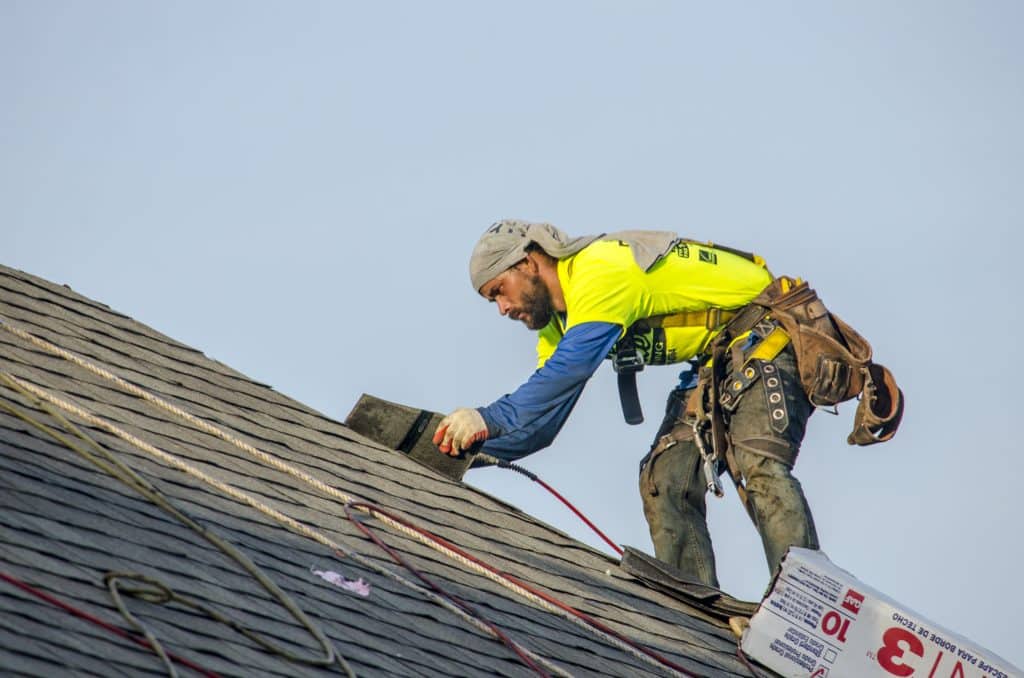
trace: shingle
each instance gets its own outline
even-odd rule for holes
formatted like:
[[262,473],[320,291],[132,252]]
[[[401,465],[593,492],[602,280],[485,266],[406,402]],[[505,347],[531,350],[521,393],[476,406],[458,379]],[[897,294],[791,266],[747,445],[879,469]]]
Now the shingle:
[[[381,504],[492,564],[557,597],[701,675],[747,675],[728,629],[687,603],[650,588],[617,569],[616,561],[497,499],[436,474],[182,344],[63,287],[0,266],[0,318],[88,360],[345,493]],[[259,632],[311,656],[318,650],[307,632],[243,570],[189,528],[62,445],[0,411],[0,567],[125,628],[101,580],[105,571],[129,569],[157,576],[179,591],[231,615]],[[281,526],[263,514],[170,467],[108,433],[76,421],[88,434],[150,481],[179,509],[241,550],[306,612],[362,675],[532,675],[508,648],[423,594]],[[111,381],[0,330],[0,369],[41,387],[246,492],[377,564],[412,580],[348,522],[340,502],[176,416],[130,394]],[[463,598],[520,643],[574,674],[618,676],[661,675],[665,672],[374,519],[366,519],[380,536],[447,590]],[[163,666],[150,652],[0,584],[0,668],[31,675],[54,673],[164,675]],[[132,600],[128,605],[169,647],[225,675],[326,675],[329,671],[273,658],[247,639],[188,608]],[[365,600],[313,576],[311,566],[369,580],[373,591]],[[26,407],[32,415],[54,425],[54,421],[2,387],[0,399]]]

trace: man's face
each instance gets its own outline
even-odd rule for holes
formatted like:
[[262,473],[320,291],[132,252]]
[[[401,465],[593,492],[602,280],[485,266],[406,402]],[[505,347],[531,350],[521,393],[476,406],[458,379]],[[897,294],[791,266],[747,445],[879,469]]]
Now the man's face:
[[530,330],[540,330],[549,323],[554,309],[550,292],[539,276],[534,272],[530,272],[524,261],[505,271],[483,285],[480,290],[481,295],[490,301],[497,304],[500,314],[514,320],[522,321]]

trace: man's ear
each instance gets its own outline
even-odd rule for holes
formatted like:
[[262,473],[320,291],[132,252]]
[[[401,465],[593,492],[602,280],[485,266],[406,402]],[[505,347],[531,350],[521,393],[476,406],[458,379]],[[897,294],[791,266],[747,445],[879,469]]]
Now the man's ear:
[[526,253],[526,258],[520,262],[517,266],[522,265],[524,266],[524,271],[531,274],[537,274],[540,269],[541,254],[534,250],[532,250]]

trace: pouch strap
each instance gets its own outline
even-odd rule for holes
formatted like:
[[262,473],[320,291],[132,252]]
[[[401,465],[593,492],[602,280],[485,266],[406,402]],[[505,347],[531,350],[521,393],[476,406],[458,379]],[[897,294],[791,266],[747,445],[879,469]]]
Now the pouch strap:
[[777,366],[772,363],[757,363],[764,387],[771,429],[776,433],[782,435],[789,426],[789,415],[782,383],[782,379]]
[[760,340],[742,356],[742,363],[732,371],[719,396],[722,407],[731,413],[738,406],[739,398],[746,390],[760,375],[760,368],[756,366],[755,360],[764,363],[771,363],[790,342],[790,337],[783,328],[767,318],[758,325],[756,331],[765,333],[764,338]]

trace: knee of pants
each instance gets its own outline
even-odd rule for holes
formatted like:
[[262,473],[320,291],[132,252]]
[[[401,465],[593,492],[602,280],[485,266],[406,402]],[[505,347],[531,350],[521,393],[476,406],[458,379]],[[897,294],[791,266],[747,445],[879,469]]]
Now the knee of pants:
[[807,512],[807,504],[800,481],[793,475],[790,466],[774,459],[750,453],[747,464],[741,466],[747,491],[758,507],[767,510],[767,506],[774,506],[776,510],[791,510],[803,513]]
[[797,482],[792,473],[792,465],[783,461],[775,456],[769,456],[758,451],[754,451],[737,446],[735,452],[736,460],[745,482],[748,487],[752,484],[756,485],[764,483],[770,484],[780,482]]

